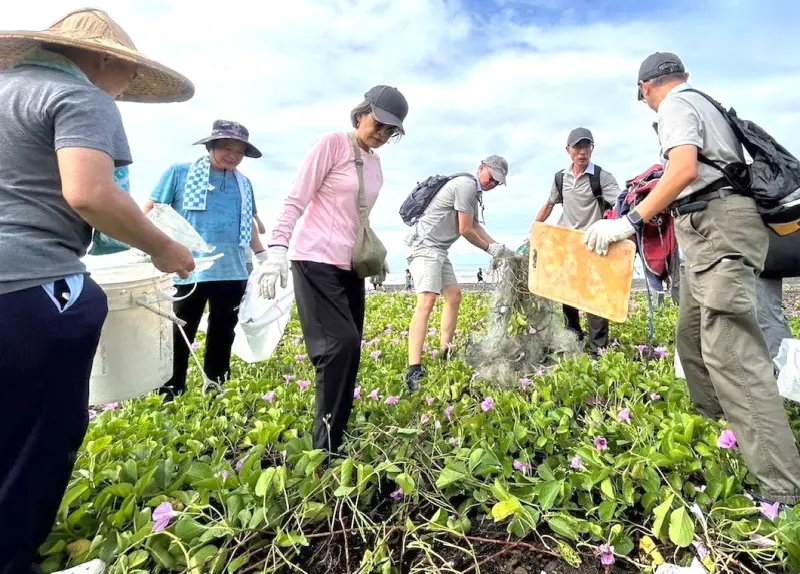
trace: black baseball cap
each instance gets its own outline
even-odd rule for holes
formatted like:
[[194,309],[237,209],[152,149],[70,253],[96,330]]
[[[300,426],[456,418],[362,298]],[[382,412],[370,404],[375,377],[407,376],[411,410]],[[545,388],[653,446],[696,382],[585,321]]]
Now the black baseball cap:
[[643,95],[639,83],[648,81],[664,75],[671,74],[685,73],[685,68],[683,63],[677,55],[669,52],[656,52],[647,57],[640,66],[637,82],[637,98],[642,101]]
[[385,85],[376,85],[364,94],[365,100],[371,104],[373,113],[379,122],[397,127],[404,133],[403,122],[407,115],[408,111],[408,104],[406,99],[400,91],[396,88]]

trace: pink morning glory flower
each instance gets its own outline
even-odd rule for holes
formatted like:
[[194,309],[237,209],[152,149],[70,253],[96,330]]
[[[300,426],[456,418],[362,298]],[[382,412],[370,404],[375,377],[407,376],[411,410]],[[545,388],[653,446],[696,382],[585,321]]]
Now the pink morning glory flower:
[[292,375],[284,375],[285,383],[288,384],[294,380],[296,376]]
[[400,339],[394,338],[391,342],[393,346],[399,346],[401,343]]
[[227,480],[229,478],[230,474],[225,470],[224,470],[220,472],[220,476],[223,482]]
[[155,509],[152,516],[154,524],[152,530],[155,533],[163,531],[168,525],[171,520],[179,515],[179,513],[173,509],[171,502],[163,502]]
[[387,334],[387,335],[392,333],[393,331],[391,324],[390,326],[385,327],[384,333]]
[[307,380],[301,380],[297,382],[297,383],[301,391],[302,392],[306,391],[309,387],[311,383]]
[[654,349],[655,354],[659,357],[660,361],[661,360],[665,359],[668,355],[667,349],[662,346],[659,346]]
[[452,416],[455,409],[456,408],[452,405],[451,405],[444,409],[444,413],[448,421],[452,421]]
[[488,412],[494,409],[494,399],[491,397],[486,397],[481,403],[481,408],[482,408],[484,412]]
[[775,546],[775,541],[762,535],[754,532],[751,536],[751,540],[758,546],[761,548],[770,548]]
[[436,328],[430,328],[428,331],[428,336],[432,336],[430,337],[436,336],[437,332]]
[[275,392],[271,390],[272,391],[270,391],[264,395],[263,399],[268,403],[272,403],[274,402],[276,397]]
[[305,361],[307,357],[307,356],[303,354],[299,354],[295,356],[296,362],[301,363]]
[[395,501],[399,501],[403,499],[404,498],[404,494],[402,490],[398,488],[397,490],[391,493],[390,497]]
[[392,396],[387,397],[386,401],[385,399],[385,404],[390,405],[395,405],[399,403],[400,398],[401,397],[392,395]]
[[409,331],[403,331],[400,333],[401,337],[407,337],[409,333],[407,332]]
[[529,463],[523,462],[518,460],[514,460],[512,465],[515,470],[518,471],[522,471],[523,473],[527,472],[530,468],[530,467]]
[[660,395],[656,393],[652,393],[650,396],[651,401],[657,401],[661,400],[661,396]]
[[423,352],[427,352],[429,348],[429,347],[428,343],[424,343],[423,346]]
[[631,414],[630,409],[626,407],[621,410],[618,414],[618,418],[619,420],[624,422],[629,423],[631,422]]
[[377,350],[371,353],[371,358],[376,360],[380,358],[381,356],[381,351],[379,350]]
[[526,377],[519,380],[519,384],[522,389],[525,389],[529,388],[532,384],[534,382],[530,379]]
[[375,388],[368,396],[370,396],[368,397],[374,400],[379,400],[379,389]]
[[361,390],[362,390],[361,386],[357,386],[354,390],[354,399],[357,400],[361,400]]
[[432,397],[428,397],[427,399],[426,397],[426,403],[428,406],[432,406],[434,404],[435,400],[436,399]]
[[600,558],[601,564],[604,566],[610,566],[615,563],[614,546],[606,544],[602,544],[596,551]]
[[581,457],[579,455],[575,455],[571,461],[571,465],[570,465],[572,469],[577,470],[583,471],[587,469],[586,468],[583,462]]
[[765,502],[760,502],[760,510],[763,515],[770,520],[774,522],[780,513],[780,503],[776,502],[772,504],[769,504]]
[[235,469],[238,474],[242,471],[243,466],[245,462],[245,458],[243,458],[236,462]]
[[639,358],[641,359],[643,358],[643,354],[645,349],[646,349],[646,345],[642,344],[636,346],[637,352],[638,350]]
[[535,328],[531,327],[530,327],[528,331],[529,336],[530,335],[534,335],[537,334],[537,330]]
[[478,372],[476,372],[472,375],[471,380],[471,381],[475,381],[477,379],[481,377],[480,373]]
[[88,418],[90,421],[95,419],[97,415],[96,412],[90,409],[89,411],[88,409]]
[[441,422],[437,419],[434,423],[435,430],[436,429],[441,429]]
[[431,357],[436,358],[440,353],[441,352],[437,349],[434,349],[430,351],[430,353]]
[[458,446],[459,442],[457,438],[453,437],[448,440],[448,441],[451,446],[456,447]]
[[736,438],[734,434],[731,430],[726,430],[722,431],[717,441],[718,447],[724,449],[735,449],[738,447]]
[[113,411],[118,410],[120,404],[116,402],[112,402],[107,404],[103,406],[103,411]]
[[199,342],[193,342],[190,346],[191,349],[195,351],[199,350],[201,346]]
[[607,444],[607,440],[603,437],[597,437],[594,442],[595,448],[600,451],[602,451],[607,450],[608,446]]
[[427,424],[430,420],[430,419],[429,415],[425,414],[424,416],[423,414],[420,420],[421,424]]

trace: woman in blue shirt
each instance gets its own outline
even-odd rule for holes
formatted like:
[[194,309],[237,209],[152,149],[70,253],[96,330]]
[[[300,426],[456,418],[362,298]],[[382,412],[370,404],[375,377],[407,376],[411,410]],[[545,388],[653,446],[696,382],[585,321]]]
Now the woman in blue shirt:
[[[178,302],[174,306],[175,315],[187,323],[184,329],[189,341],[193,343],[206,306],[209,312],[204,369],[206,377],[220,384],[229,378],[231,351],[240,302],[244,294],[249,273],[247,266],[251,248],[259,262],[266,254],[253,227],[257,212],[251,183],[237,168],[244,157],[259,158],[262,154],[249,140],[249,132],[243,125],[219,119],[213,123],[212,135],[195,143],[205,145],[209,153],[191,163],[175,163],[165,172],[151,195],[144,212],[150,211],[155,203],[162,203],[170,206],[186,219],[215,252],[224,254],[210,269],[193,274],[186,280],[176,280]],[[161,390],[170,397],[185,392],[190,352],[179,329],[175,325],[173,375]]]

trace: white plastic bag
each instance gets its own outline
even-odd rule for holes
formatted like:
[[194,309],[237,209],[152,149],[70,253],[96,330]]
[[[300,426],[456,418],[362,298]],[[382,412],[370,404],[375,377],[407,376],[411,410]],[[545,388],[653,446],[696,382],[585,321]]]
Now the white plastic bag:
[[685,374],[680,361],[679,356],[676,349],[674,356],[674,362],[675,378],[682,379],[686,380]]
[[774,365],[779,369],[779,373],[777,383],[780,396],[793,401],[800,402],[800,339],[787,339],[782,340],[777,356],[773,360]]
[[[257,270],[250,274],[245,294],[239,308],[239,320],[235,328],[235,337],[231,352],[247,363],[253,363],[269,360],[281,339],[290,318],[294,300],[294,295],[291,273],[288,279],[286,288],[281,288],[279,283],[276,287],[276,298],[269,300],[259,297],[259,274]],[[207,332],[207,317],[203,317],[200,326],[200,331]]]
[[182,244],[194,252],[203,253],[210,253],[214,251],[215,246],[209,246],[188,221],[168,205],[160,203],[155,203],[152,209],[148,212],[147,217],[152,223],[172,239]]

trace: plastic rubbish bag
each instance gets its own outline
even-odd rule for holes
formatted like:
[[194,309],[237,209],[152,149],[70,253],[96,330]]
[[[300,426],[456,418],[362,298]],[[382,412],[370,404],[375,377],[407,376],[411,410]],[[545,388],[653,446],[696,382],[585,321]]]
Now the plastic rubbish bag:
[[782,340],[777,356],[773,360],[774,365],[779,369],[779,373],[777,383],[780,396],[793,401],[800,402],[800,340],[786,338]]
[[[282,337],[290,318],[294,300],[294,294],[291,273],[288,279],[286,288],[281,288],[279,283],[276,287],[276,298],[269,300],[259,297],[259,274],[257,270],[250,274],[245,294],[239,308],[239,319],[234,331],[235,337],[231,352],[244,361],[250,364],[270,359]],[[203,317],[199,328],[206,333],[207,327],[207,317]]]
[[148,212],[147,217],[152,223],[172,239],[180,243],[196,253],[210,253],[214,251],[215,246],[209,246],[188,221],[168,205],[160,203],[155,203],[152,209]]
[[668,563],[659,565],[655,570],[655,574],[707,574],[707,571],[699,560],[695,557],[689,567],[684,567]]
[[676,349],[674,356],[674,364],[675,378],[682,379],[686,379],[684,371],[681,364],[679,356]]

